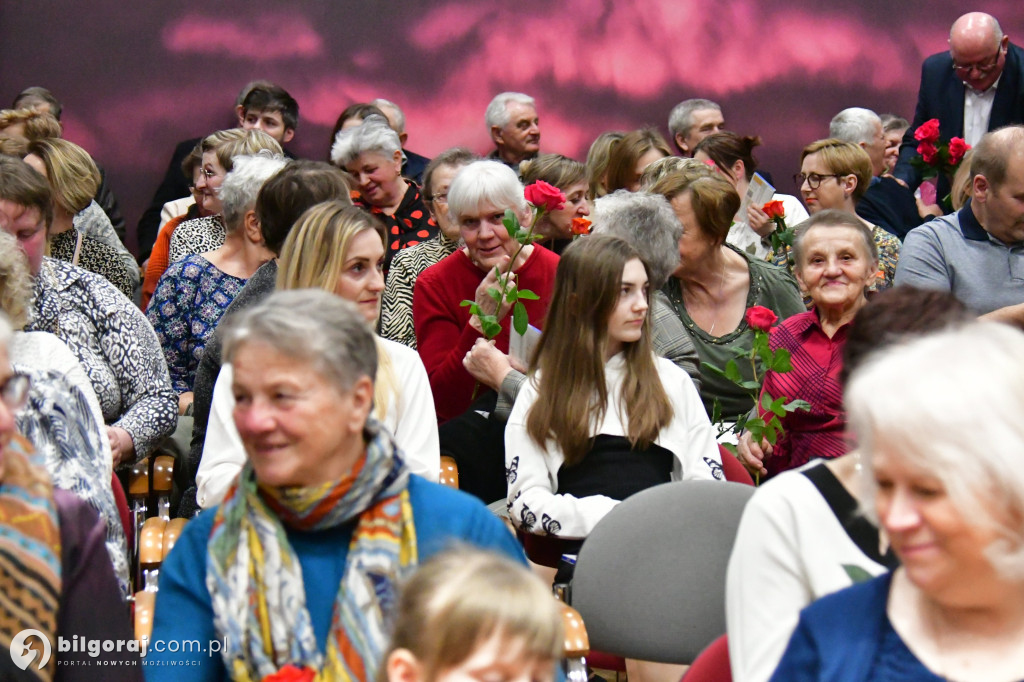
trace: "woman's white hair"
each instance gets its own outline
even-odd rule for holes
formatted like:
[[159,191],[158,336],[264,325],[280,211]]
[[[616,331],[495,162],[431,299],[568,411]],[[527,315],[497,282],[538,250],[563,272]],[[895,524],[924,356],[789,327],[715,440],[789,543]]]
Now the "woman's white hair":
[[594,203],[593,234],[606,234],[621,238],[632,246],[639,254],[649,270],[651,289],[660,289],[679,265],[680,258],[678,244],[684,230],[667,199],[661,195],[623,190],[618,191],[600,198]]
[[877,492],[871,454],[884,448],[886,455],[939,479],[951,501],[969,523],[995,529],[999,537],[986,550],[986,556],[1001,574],[1012,579],[1024,579],[1024,418],[1024,332],[992,322],[973,322],[962,327],[921,337],[887,348],[870,357],[854,372],[846,390],[845,403],[850,424],[866,460],[864,482],[864,510],[869,517],[875,518],[874,499]]
[[250,210],[254,209],[257,196],[264,183],[287,165],[287,159],[282,155],[266,150],[262,150],[256,154],[233,157],[233,168],[225,177],[217,193],[222,203],[222,213],[227,231],[232,232],[241,226],[244,215]]
[[331,150],[331,161],[342,169],[364,152],[376,152],[389,156],[401,151],[401,145],[398,133],[393,130],[386,119],[376,114],[371,114],[365,118],[360,125],[338,132]]
[[458,223],[463,215],[475,210],[484,202],[488,202],[500,210],[511,209],[522,218],[527,215],[528,207],[524,194],[524,188],[513,170],[501,162],[490,160],[481,160],[469,164],[461,169],[453,180],[448,191],[448,207],[454,221]]

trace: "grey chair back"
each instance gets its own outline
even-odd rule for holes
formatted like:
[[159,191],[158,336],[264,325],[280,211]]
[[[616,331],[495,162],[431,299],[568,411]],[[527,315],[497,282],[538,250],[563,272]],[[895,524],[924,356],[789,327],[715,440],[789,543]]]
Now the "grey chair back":
[[728,482],[684,481],[654,486],[623,501],[598,523],[582,546],[577,559],[572,586],[572,605],[582,614],[592,649],[635,659],[680,664],[690,664],[705,647],[725,632],[725,580],[726,568],[743,508],[755,489],[751,486]]

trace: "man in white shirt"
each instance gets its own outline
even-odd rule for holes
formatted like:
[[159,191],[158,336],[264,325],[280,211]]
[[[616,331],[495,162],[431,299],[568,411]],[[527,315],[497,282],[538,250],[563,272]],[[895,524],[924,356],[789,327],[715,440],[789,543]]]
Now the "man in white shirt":
[[[950,29],[949,50],[928,57],[923,64],[918,100],[913,121],[904,138],[894,175],[914,189],[921,183],[920,173],[910,162],[916,155],[917,142],[914,138],[914,131],[929,119],[939,119],[941,142],[948,142],[953,137],[961,137],[974,146],[986,132],[1008,125],[1024,123],[1024,50],[1010,42],[993,16],[979,12],[972,12],[959,17]],[[940,177],[939,197],[948,192],[948,183]]]

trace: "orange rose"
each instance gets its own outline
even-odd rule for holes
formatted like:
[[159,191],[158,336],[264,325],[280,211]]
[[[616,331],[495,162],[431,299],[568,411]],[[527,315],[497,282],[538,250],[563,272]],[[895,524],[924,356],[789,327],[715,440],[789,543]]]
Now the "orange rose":
[[767,203],[761,208],[768,216],[772,220],[785,217],[785,210],[782,201],[776,200]]
[[572,219],[571,230],[572,234],[577,236],[584,235],[589,235],[591,226],[592,224],[590,220],[582,217],[575,217]]

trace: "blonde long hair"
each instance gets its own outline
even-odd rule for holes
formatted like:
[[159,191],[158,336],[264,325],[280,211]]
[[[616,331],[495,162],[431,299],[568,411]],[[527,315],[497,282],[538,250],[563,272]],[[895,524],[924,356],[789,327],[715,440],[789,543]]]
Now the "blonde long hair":
[[[280,255],[276,289],[282,290],[315,288],[334,294],[352,240],[366,230],[376,231],[384,244],[384,226],[374,215],[343,201],[333,200],[314,205],[301,215],[286,238]],[[378,350],[378,367],[375,380],[373,416],[382,422],[386,416],[389,402],[400,403],[401,391],[390,356],[380,338],[375,336]]]

